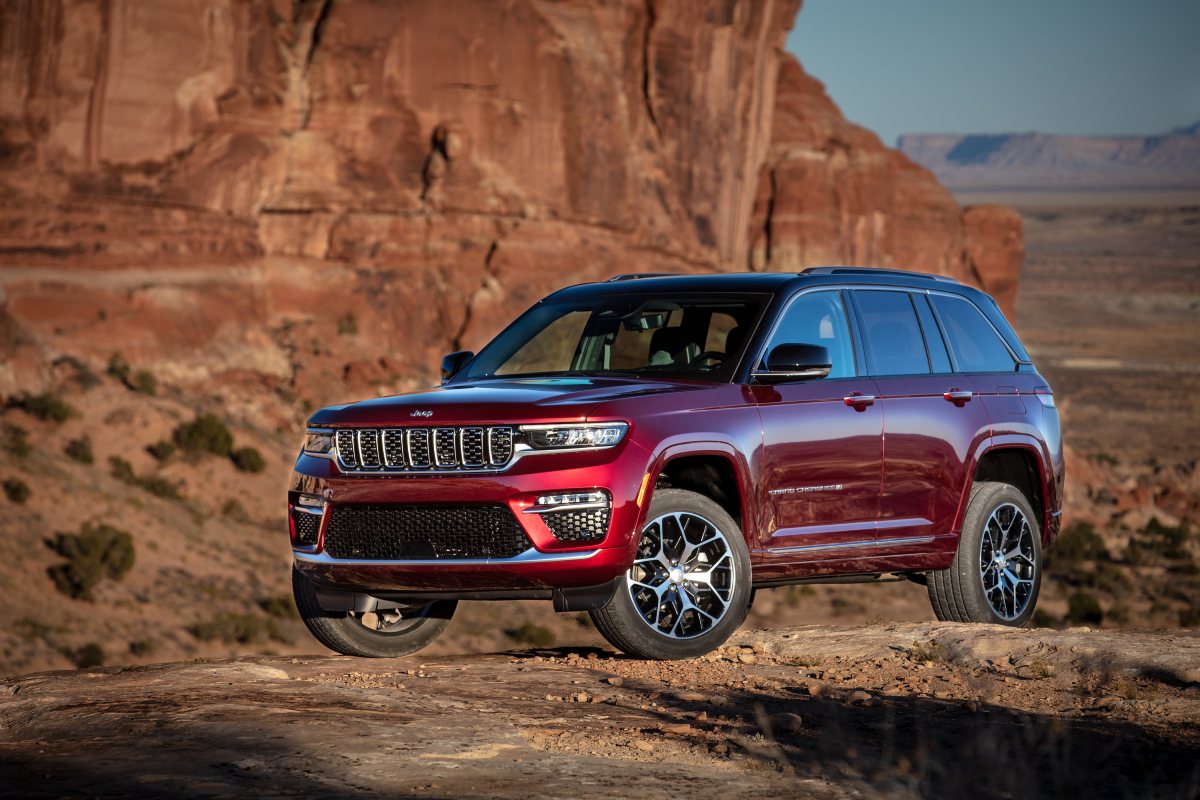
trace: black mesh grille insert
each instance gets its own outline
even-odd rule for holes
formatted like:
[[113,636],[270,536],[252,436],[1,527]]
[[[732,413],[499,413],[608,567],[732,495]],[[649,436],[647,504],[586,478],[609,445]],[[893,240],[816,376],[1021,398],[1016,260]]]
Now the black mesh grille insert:
[[325,539],[325,550],[331,557],[374,560],[451,559],[512,558],[533,546],[509,509],[504,506],[351,505],[333,508]]
[[484,462],[483,449],[483,428],[463,428],[461,432],[461,445],[463,465],[468,467],[477,466],[482,466]]
[[609,525],[610,508],[600,508],[598,509],[569,510],[545,513],[540,516],[557,540],[564,541],[593,541],[603,539],[607,533]]
[[404,431],[395,429],[383,430],[382,437],[382,443],[385,461],[385,465],[392,468],[405,466],[404,447]]
[[488,432],[490,457],[490,463],[495,464],[507,463],[512,456],[513,448],[513,436],[512,429],[507,427],[490,428]]
[[321,518],[320,514],[309,513],[297,508],[292,510],[293,525],[296,535],[296,543],[300,545],[311,546],[316,544],[319,532]]
[[430,466],[430,452],[429,431],[425,429],[416,429],[408,431],[408,449],[410,466],[424,468]]
[[355,431],[351,430],[338,430],[335,435],[335,442],[339,457],[343,463],[349,466],[357,465],[356,450],[354,442],[355,436]]
[[431,472],[498,471],[510,464],[515,454],[513,427],[454,426],[434,428],[376,428],[340,429],[335,432],[335,449],[339,466],[343,472],[364,472],[426,470]]
[[361,466],[369,468],[381,467],[379,441],[379,431],[371,429],[358,430],[358,438]]
[[435,458],[437,467],[452,467],[457,465],[456,452],[456,430],[447,428],[434,429]]

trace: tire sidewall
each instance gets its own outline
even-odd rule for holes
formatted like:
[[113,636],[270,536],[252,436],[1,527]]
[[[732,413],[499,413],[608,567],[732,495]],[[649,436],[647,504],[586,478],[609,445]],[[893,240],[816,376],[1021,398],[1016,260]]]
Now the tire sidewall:
[[[1036,609],[1044,566],[1040,524],[1028,500],[1022,492],[1012,485],[997,482],[984,484],[972,496],[966,512],[956,565],[965,588],[963,600],[973,620],[1014,627],[1022,627],[1028,624]],[[1032,533],[1035,568],[1030,599],[1022,613],[1012,620],[1001,618],[993,609],[984,592],[983,581],[979,571],[979,554],[986,524],[992,513],[999,507],[1008,504],[1015,505],[1024,514]]]
[[666,514],[684,512],[697,515],[705,519],[722,533],[729,545],[734,562],[734,588],[726,614],[713,628],[698,636],[686,639],[672,639],[655,632],[645,623],[633,602],[624,576],[608,606],[603,610],[607,616],[616,617],[624,642],[614,642],[617,646],[643,657],[666,660],[698,657],[718,647],[743,623],[748,610],[752,576],[749,552],[741,528],[722,507],[712,500],[694,492],[677,489],[662,489],[655,492],[646,515],[646,524]]

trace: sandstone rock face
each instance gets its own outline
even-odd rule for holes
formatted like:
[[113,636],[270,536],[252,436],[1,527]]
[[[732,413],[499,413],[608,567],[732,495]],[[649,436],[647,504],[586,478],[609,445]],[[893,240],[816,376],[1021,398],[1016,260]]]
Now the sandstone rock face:
[[1001,293],[996,298],[1010,318],[1014,312],[1016,283],[1023,258],[1020,217],[1003,206],[963,210],[932,174],[897,151],[885,147],[874,133],[846,121],[819,81],[805,73],[795,58],[784,56],[780,70],[770,150],[761,171],[747,259],[750,269],[792,271],[815,265],[834,264],[892,267],[939,273]]
[[792,269],[817,262],[901,265],[1011,287],[1019,263],[1020,227],[985,216],[974,226],[929,174],[843,119],[818,84],[780,51],[800,0],[564,2],[542,0],[367,3],[323,0],[195,0],[149,5],[121,0],[16,0],[0,12],[0,395],[48,387],[53,361],[66,355],[98,367],[114,352],[178,385],[282,387],[310,405],[430,382],[440,352],[478,347],[518,312],[556,287],[621,272]]

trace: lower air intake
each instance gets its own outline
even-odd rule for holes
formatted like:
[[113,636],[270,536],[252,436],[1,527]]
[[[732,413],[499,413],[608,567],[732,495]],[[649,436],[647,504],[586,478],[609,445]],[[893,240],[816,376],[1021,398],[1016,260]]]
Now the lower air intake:
[[607,534],[609,525],[610,509],[606,508],[599,509],[569,510],[550,512],[541,515],[543,521],[557,540],[565,542],[584,542],[602,540]]
[[512,558],[533,546],[507,506],[346,505],[333,508],[325,539],[325,551],[334,558],[369,560],[410,560]]

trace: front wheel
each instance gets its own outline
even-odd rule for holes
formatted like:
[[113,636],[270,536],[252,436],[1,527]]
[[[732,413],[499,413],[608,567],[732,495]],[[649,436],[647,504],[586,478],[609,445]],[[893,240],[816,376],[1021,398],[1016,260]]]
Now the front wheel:
[[739,525],[713,500],[690,491],[666,489],[655,492],[633,564],[608,605],[589,613],[598,631],[617,648],[636,657],[663,660],[697,657],[718,647],[744,622],[752,583],[749,554]]
[[1041,530],[1026,496],[1012,485],[998,482],[984,482],[975,485],[971,492],[955,559],[949,569],[932,572],[928,575],[927,591],[938,620],[998,624],[1018,627],[1026,625],[1033,615],[1040,588],[1042,565]]
[[445,600],[401,608],[362,613],[328,611],[321,607],[309,579],[293,566],[292,577],[293,591],[297,607],[307,628],[319,642],[338,653],[352,656],[386,658],[408,655],[427,646],[446,628],[456,608],[457,601]]

